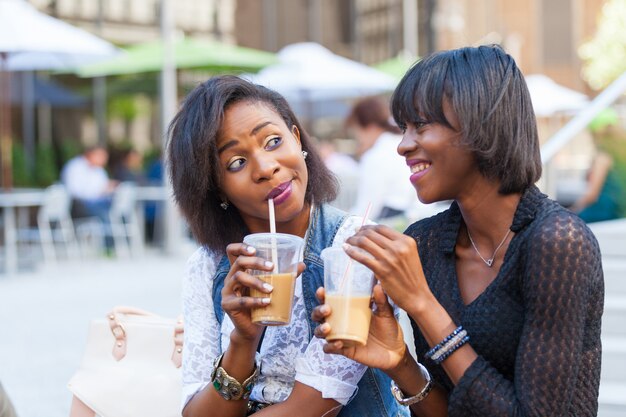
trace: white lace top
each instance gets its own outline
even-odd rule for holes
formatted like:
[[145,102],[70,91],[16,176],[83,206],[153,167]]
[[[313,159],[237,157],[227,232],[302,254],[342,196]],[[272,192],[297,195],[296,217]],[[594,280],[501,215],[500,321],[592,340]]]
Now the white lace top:
[[[261,368],[261,374],[251,393],[251,399],[268,403],[282,402],[289,396],[295,380],[312,387],[321,392],[324,398],[331,398],[345,405],[356,391],[358,382],[367,368],[340,355],[325,354],[322,349],[325,341],[314,337],[309,341],[309,323],[302,293],[302,276],[296,279],[295,295],[291,323],[286,326],[267,327],[260,351],[257,355]],[[193,395],[209,384],[214,359],[227,349],[234,325],[226,313],[221,328],[216,318],[212,297],[212,282],[220,257],[200,247],[189,259],[187,275],[183,283],[183,311],[185,326],[182,376],[183,388],[182,408],[186,405]],[[350,215],[339,229],[333,242],[333,246],[339,246],[361,226],[362,218]]]

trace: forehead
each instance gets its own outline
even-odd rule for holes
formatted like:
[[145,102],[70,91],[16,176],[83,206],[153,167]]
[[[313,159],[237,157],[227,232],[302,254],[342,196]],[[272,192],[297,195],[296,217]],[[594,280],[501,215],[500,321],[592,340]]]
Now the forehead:
[[238,102],[227,107],[218,137],[218,143],[223,140],[240,136],[249,136],[254,128],[261,124],[268,122],[279,127],[286,127],[285,123],[278,113],[273,108],[267,104],[262,102]]

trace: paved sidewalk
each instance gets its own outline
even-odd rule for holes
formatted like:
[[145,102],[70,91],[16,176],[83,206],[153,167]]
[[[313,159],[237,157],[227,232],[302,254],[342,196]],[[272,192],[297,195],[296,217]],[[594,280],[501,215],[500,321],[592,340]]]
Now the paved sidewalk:
[[103,316],[115,305],[131,305],[168,317],[176,317],[180,312],[181,279],[185,271],[186,259],[195,248],[189,245],[177,257],[169,257],[159,253],[149,253],[140,259],[134,260],[103,259],[86,261],[61,262],[56,266],[8,277],[0,274],[0,379],[14,404],[19,417],[68,417],[71,397],[66,384],[79,365],[86,339],[89,320]]

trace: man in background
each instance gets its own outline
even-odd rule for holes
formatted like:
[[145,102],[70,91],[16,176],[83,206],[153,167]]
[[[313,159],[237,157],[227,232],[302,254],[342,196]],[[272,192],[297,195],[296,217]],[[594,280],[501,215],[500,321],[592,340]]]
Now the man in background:
[[86,149],[83,154],[69,160],[64,167],[61,174],[61,179],[73,200],[72,211],[74,217],[98,217],[106,224],[111,203],[111,195],[118,182],[110,180],[105,168],[109,156],[107,150],[103,147],[98,145]]

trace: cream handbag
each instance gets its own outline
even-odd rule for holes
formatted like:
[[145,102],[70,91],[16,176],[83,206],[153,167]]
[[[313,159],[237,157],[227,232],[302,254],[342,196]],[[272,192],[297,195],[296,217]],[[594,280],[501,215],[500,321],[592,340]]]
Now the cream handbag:
[[93,320],[90,325],[85,352],[80,367],[68,383],[68,387],[74,395],[69,417],[180,417],[181,381],[180,369],[182,357],[183,329],[182,320],[166,319],[142,310],[130,307],[116,307],[105,319]]

